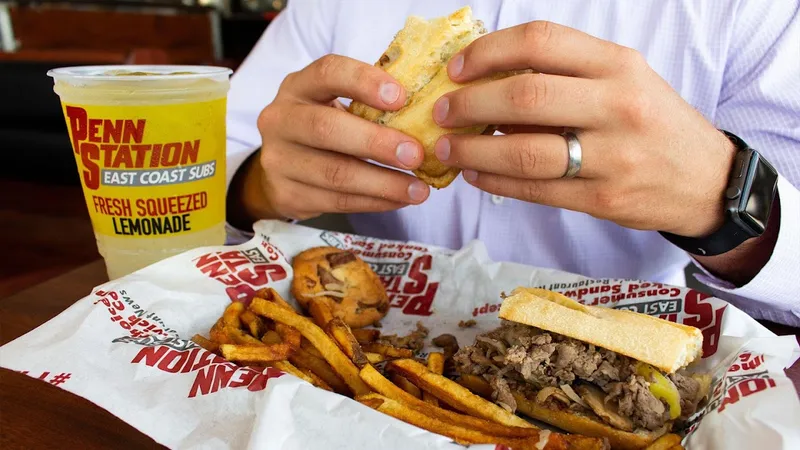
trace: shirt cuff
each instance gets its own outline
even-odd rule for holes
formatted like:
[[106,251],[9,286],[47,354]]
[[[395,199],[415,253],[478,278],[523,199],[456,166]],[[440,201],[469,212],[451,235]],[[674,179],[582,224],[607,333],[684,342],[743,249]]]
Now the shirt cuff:
[[[227,193],[234,177],[243,164],[257,149],[251,145],[228,137],[226,145],[226,202],[227,200]],[[226,245],[235,245],[245,242],[253,237],[254,233],[251,231],[243,230],[235,227],[226,221]]]
[[738,288],[730,282],[722,280],[708,272],[694,257],[690,255],[701,272],[694,277],[712,289],[715,295],[727,301],[757,319],[763,319],[800,327],[800,278],[797,274],[800,266],[800,226],[800,192],[787,180],[780,176],[777,187],[781,211],[779,232],[773,253],[768,262],[750,282]]

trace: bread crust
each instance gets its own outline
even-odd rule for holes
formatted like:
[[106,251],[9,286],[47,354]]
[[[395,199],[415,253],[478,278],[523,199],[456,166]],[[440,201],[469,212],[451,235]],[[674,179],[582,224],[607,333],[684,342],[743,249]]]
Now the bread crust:
[[603,437],[607,438],[612,449],[632,450],[643,449],[660,437],[670,431],[672,423],[668,422],[663,428],[653,431],[641,429],[631,432],[623,431],[612,427],[595,418],[579,414],[573,411],[553,409],[532,400],[518,404],[518,412],[529,417],[559,428],[570,433],[593,437]]
[[500,318],[531,326],[586,342],[649,364],[669,374],[688,365],[702,355],[703,334],[699,329],[640,313],[624,310],[583,305],[558,293],[542,289],[517,288],[503,301],[499,314]]
[[390,74],[405,88],[407,95],[406,105],[398,111],[381,111],[356,101],[352,102],[348,110],[352,113],[367,120],[396,129],[418,140],[424,148],[424,159],[420,167],[412,172],[422,181],[435,188],[444,188],[453,182],[462,170],[442,164],[434,154],[434,145],[440,137],[446,134],[479,134],[485,131],[488,125],[451,129],[440,128],[433,120],[432,113],[434,102],[443,95],[466,86],[478,84],[512,75],[517,72],[496,74],[488,78],[465,84],[457,84],[451,81],[447,73],[447,65],[451,57],[486,32],[481,21],[473,20],[471,8],[466,6],[448,16],[427,20],[414,16],[408,18],[403,29],[399,31],[387,49],[375,65]]

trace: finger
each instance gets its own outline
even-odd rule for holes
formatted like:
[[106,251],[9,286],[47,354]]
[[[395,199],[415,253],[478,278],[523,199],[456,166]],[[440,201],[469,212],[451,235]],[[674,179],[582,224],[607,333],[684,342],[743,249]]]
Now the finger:
[[400,203],[419,204],[426,200],[429,194],[429,187],[417,178],[405,173],[382,167],[342,154],[324,151],[296,145],[292,150],[295,154],[292,159],[295,163],[285,168],[284,173],[289,179],[332,191],[378,198]]
[[424,160],[424,152],[421,145],[412,138],[392,128],[384,127],[362,119],[350,113],[325,106],[302,104],[290,107],[280,119],[282,124],[280,132],[286,140],[308,146],[343,153],[364,159],[371,159],[386,165],[403,169],[416,169]]
[[[504,136],[458,135],[443,136],[435,145],[434,150],[436,157],[446,165],[463,169],[489,173],[523,179],[556,179],[562,177],[567,170],[568,154],[566,139],[560,135],[548,134],[517,134]],[[589,177],[593,176],[591,158],[582,156],[581,177]]]
[[525,180],[499,175],[469,171],[463,171],[464,180],[478,188],[489,193],[506,197],[514,198],[533,203],[577,211],[588,211],[590,207],[589,200],[589,194],[593,180],[579,178],[548,180]]
[[331,191],[286,179],[280,189],[290,194],[291,198],[284,199],[294,205],[286,210],[285,216],[290,219],[303,220],[317,216],[321,213],[349,213],[393,211],[407,206],[407,203],[394,202],[385,199]]
[[587,128],[600,125],[607,116],[602,98],[604,91],[598,82],[577,78],[540,74],[523,74],[491,82],[470,86],[457,90],[438,99],[433,108],[433,117],[438,124],[445,128],[456,128],[490,123],[510,125],[521,124],[531,124],[541,126]]
[[510,70],[531,69],[538,72],[588,78],[599,78],[619,67],[619,56],[626,48],[605,40],[599,39],[577,30],[550,22],[536,21],[490,33],[476,40],[460,53],[451,58],[448,67],[448,73],[454,81],[462,82],[482,78],[493,73]]
[[312,102],[327,103],[341,97],[353,99],[381,110],[396,110],[404,105],[406,96],[404,88],[386,72],[376,67],[354,59],[337,55],[326,55],[298,72],[291,74],[284,83],[286,91],[300,100]]

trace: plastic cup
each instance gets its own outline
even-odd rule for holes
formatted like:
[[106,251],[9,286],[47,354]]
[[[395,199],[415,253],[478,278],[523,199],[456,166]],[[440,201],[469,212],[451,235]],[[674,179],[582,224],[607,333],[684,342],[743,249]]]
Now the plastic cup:
[[225,120],[230,68],[202,66],[129,66],[91,66],[58,68],[47,72],[55,80],[54,89],[60,98],[99,252],[104,259],[110,280],[118,278],[165,258],[201,246],[223,245],[225,241],[225,197],[226,193]]

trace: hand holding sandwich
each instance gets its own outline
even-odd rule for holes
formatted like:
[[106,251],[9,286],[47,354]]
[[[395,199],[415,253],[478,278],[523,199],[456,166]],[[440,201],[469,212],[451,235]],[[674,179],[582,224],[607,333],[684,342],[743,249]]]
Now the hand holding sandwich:
[[336,98],[341,97],[353,98],[380,110],[396,110],[404,105],[406,92],[390,75],[376,67],[341,56],[328,55],[285,78],[274,101],[259,114],[258,125],[262,138],[262,148],[258,155],[259,160],[249,164],[238,182],[242,195],[237,209],[247,216],[242,222],[255,218],[288,218],[302,220],[328,212],[388,211],[424,201],[430,192],[428,186],[410,175],[366,162],[372,160],[387,166],[405,170],[414,169],[422,163],[422,150],[418,142],[398,131],[365,121],[346,112]]
[[[448,136],[437,141],[436,154],[443,163],[464,169],[464,178],[476,187],[495,194],[583,212],[632,228],[669,231],[684,236],[704,236],[717,229],[723,222],[723,194],[735,151],[733,144],[678,95],[634,50],[552,23],[534,22],[484,35],[448,62],[449,77],[462,84],[497,72],[530,68],[535,72],[461,89],[440,98],[432,112],[438,124],[447,128],[486,123],[501,125],[507,136]],[[583,150],[581,170],[575,179],[561,179],[567,168],[567,145],[560,134],[566,127],[576,133]]]

